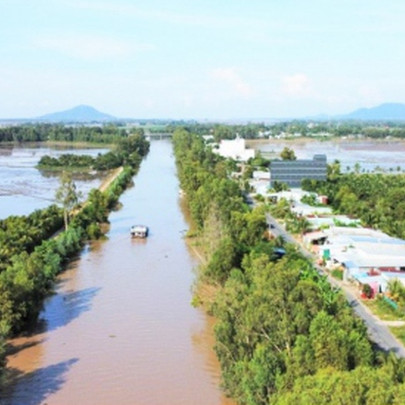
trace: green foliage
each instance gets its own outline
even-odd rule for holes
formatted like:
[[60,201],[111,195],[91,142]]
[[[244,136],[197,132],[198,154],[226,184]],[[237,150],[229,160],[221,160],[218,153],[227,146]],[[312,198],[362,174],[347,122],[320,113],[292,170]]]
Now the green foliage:
[[315,404],[319,405],[338,404],[363,404],[367,405],[378,404],[394,404],[398,405],[405,402],[405,383],[398,384],[396,380],[389,371],[388,367],[383,367],[376,369],[369,367],[360,367],[351,372],[347,371],[339,371],[329,366],[328,368],[321,370],[316,375],[310,375],[297,379],[294,383],[293,389],[289,392],[284,391],[278,394],[273,397],[271,403],[279,405],[295,404],[300,405]]
[[[201,235],[208,229],[217,229],[216,249],[208,250],[211,254],[203,272],[204,281],[221,286],[211,309],[217,319],[215,330],[216,342],[215,347],[222,369],[223,386],[238,403],[251,405],[275,403],[285,404],[368,403],[403,403],[405,391],[403,386],[405,365],[404,360],[377,362],[364,325],[353,313],[344,296],[332,288],[325,276],[320,276],[307,259],[303,257],[292,247],[283,243],[286,252],[282,258],[274,253],[281,241],[264,242],[262,235],[266,225],[263,212],[259,210],[250,211],[239,200],[240,191],[232,183],[223,169],[216,171],[220,160],[206,149],[200,137],[183,130],[175,132],[173,139],[181,187],[185,190],[191,213]],[[285,219],[288,224],[302,231],[306,226],[305,221],[292,215],[288,201],[282,200],[271,207],[272,214]],[[213,222],[221,225],[221,229],[211,227]],[[336,177],[336,185],[341,178]]]
[[256,167],[266,171],[269,170],[270,160],[263,157],[259,150],[256,154],[256,156],[250,159],[249,158],[248,164],[249,162],[249,167],[255,168]]
[[42,210],[37,210],[27,216],[11,216],[0,221],[0,272],[6,268],[10,263],[12,257],[22,251],[30,252],[45,239],[49,237],[62,227],[63,221],[62,211],[55,205],[52,205],[47,208]]
[[301,199],[301,202],[308,205],[315,207],[320,207],[324,206],[323,204],[318,202],[317,197],[315,194],[304,195]]
[[401,282],[401,281],[397,279],[393,279],[388,282],[388,289],[390,293],[392,299],[397,302],[400,307],[404,308],[405,306],[405,288]]
[[275,192],[279,192],[288,190],[289,188],[287,184],[283,182],[277,181],[273,181],[272,184],[272,188],[273,188]]
[[292,213],[286,219],[286,229],[290,232],[294,234],[302,234],[309,230],[310,230],[310,224],[308,220],[303,216],[299,216]]
[[55,200],[62,206],[64,214],[64,218],[65,230],[67,230],[70,216],[73,209],[78,203],[81,197],[81,193],[76,190],[76,186],[70,174],[66,172],[63,172],[60,178],[60,185],[55,194]]
[[[10,217],[5,220],[0,221],[0,242],[2,259],[0,273],[0,380],[4,371],[5,363],[5,338],[11,336],[24,330],[28,324],[35,322],[42,307],[43,299],[49,291],[57,274],[61,271],[68,260],[79,252],[87,239],[101,236],[100,223],[107,221],[108,211],[117,201],[120,194],[131,181],[136,168],[126,167],[110,186],[106,192],[102,193],[98,190],[92,190],[85,206],[72,220],[68,229],[60,233],[56,237],[50,238],[63,224],[61,210],[54,206],[42,211],[36,211],[27,217]],[[67,208],[72,209],[73,199],[69,193],[73,191],[68,177],[65,186],[70,191],[61,193],[60,201],[64,201]]]
[[370,285],[368,284],[363,284],[362,289],[362,294],[367,298],[372,298],[373,292],[373,291]]
[[296,156],[294,150],[291,149],[287,147],[283,147],[285,148],[280,152],[280,156],[282,159],[283,160],[296,160]]
[[124,165],[128,165],[135,168],[139,166],[142,159],[149,152],[149,143],[140,132],[132,135],[125,137],[119,139],[115,150],[103,154],[99,154],[96,158],[86,155],[64,154],[58,158],[54,158],[47,155],[43,156],[38,163],[38,167],[42,169],[81,169],[86,168],[101,171],[113,169]]
[[343,271],[340,269],[334,269],[331,271],[331,275],[335,278],[339,280],[343,280]]
[[328,182],[315,182],[311,184],[305,184],[313,191],[327,195],[332,206],[337,212],[354,216],[360,219],[364,225],[374,227],[394,236],[405,238],[405,175],[401,174],[394,175],[376,174],[364,174],[348,173],[334,176],[328,175]]
[[64,154],[57,158],[46,155],[43,156],[38,163],[38,168],[58,167],[69,168],[92,168],[94,164],[94,158],[90,156],[86,155]]
[[220,140],[227,139],[233,139],[236,137],[236,133],[233,132],[231,127],[223,125],[216,125],[213,132],[215,142],[219,142]]
[[38,124],[36,125],[28,124],[25,125],[0,128],[0,142],[33,142],[46,141],[79,142],[88,142],[109,144],[114,143],[123,137],[127,136],[127,132],[120,130],[116,125],[106,125],[102,127],[97,126],[93,127],[85,126],[67,126],[56,124]]
[[220,241],[217,248],[213,254],[211,259],[208,264],[205,271],[205,275],[212,281],[223,283],[228,277],[231,271],[235,266],[239,265],[240,259],[240,254],[238,250],[235,246],[233,242],[230,238],[225,238]]
[[[179,177],[182,189],[185,191],[193,220],[200,233],[207,225],[214,212],[218,223],[221,223],[221,236],[218,240],[210,261],[206,267],[206,275],[212,282],[223,283],[228,276],[233,267],[240,265],[243,252],[263,239],[264,232],[267,228],[264,212],[262,208],[250,211],[243,202],[242,193],[236,181],[229,178],[233,165],[224,164],[225,160],[212,152],[211,148],[207,148],[201,138],[184,131],[179,130],[174,133],[173,140]],[[220,235],[213,235],[214,239]]]
[[277,218],[284,219],[290,216],[291,216],[291,210],[290,203],[284,198],[282,198],[278,200],[278,202],[274,205],[270,205],[269,209],[271,214]]
[[123,171],[119,175],[110,186],[105,194],[105,198],[106,206],[110,209],[114,208],[118,201],[120,195],[126,187],[130,184],[132,180],[132,176],[134,175],[134,169],[130,167],[125,167]]

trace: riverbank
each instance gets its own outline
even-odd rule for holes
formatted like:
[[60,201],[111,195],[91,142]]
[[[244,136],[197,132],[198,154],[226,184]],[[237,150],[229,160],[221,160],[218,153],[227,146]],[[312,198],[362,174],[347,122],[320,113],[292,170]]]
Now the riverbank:
[[[58,278],[55,293],[46,300],[38,330],[33,336],[15,339],[16,350],[10,358],[10,367],[18,369],[21,377],[7,394],[6,401],[8,405],[28,403],[56,405],[69,405],[73,403],[84,405],[136,404],[229,405],[234,403],[223,396],[219,387],[220,371],[213,349],[212,319],[206,316],[203,310],[190,305],[192,295],[190,289],[195,278],[194,268],[200,263],[185,242],[184,233],[188,226],[178,198],[178,185],[170,141],[153,141],[150,154],[143,162],[135,179],[136,187],[129,187],[120,199],[120,209],[109,214],[110,228],[105,240],[94,242],[79,255]],[[146,240],[133,240],[129,234],[130,226],[137,222],[147,224],[152,232]]]
[[[106,192],[90,193],[88,198],[69,223],[69,227],[55,238],[51,238],[47,234],[26,247],[22,242],[11,260],[0,274],[0,290],[4,292],[0,296],[0,307],[8,309],[2,312],[0,340],[0,378],[5,368],[6,343],[5,339],[22,333],[37,322],[44,300],[52,288],[58,274],[65,270],[67,265],[84,247],[88,241],[99,239],[103,234],[101,225],[108,221],[108,215],[116,205],[120,196],[131,182],[134,175],[138,170],[142,160],[149,151],[149,144],[142,139],[133,139],[131,147],[127,149],[128,158],[133,164],[114,170],[105,180],[101,187]],[[142,154],[135,152],[141,146]],[[41,224],[34,223],[33,227],[40,227]]]

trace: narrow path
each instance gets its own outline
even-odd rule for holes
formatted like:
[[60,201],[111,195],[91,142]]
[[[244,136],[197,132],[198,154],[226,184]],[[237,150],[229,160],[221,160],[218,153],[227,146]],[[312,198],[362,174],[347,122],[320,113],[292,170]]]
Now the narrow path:
[[103,180],[99,188],[99,189],[101,192],[105,191],[116,178],[120,175],[123,170],[123,169],[122,165],[121,167],[115,169],[111,172],[107,178]]
[[[103,192],[106,191],[113,181],[120,175],[123,170],[123,166],[121,166],[117,168],[112,170],[109,174],[102,182],[99,187],[98,186],[99,191]],[[75,216],[76,215],[83,210],[86,206],[88,202],[87,203],[87,200],[82,203],[80,207],[75,209],[71,212],[71,215]],[[59,230],[54,236],[58,235],[63,229]]]

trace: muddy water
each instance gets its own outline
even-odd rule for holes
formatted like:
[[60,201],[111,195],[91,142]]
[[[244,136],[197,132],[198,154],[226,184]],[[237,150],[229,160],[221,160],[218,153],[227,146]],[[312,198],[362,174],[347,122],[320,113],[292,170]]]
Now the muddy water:
[[[193,269],[197,261],[187,249],[182,235],[187,226],[179,205],[178,186],[170,143],[165,140],[151,143],[151,151],[135,179],[135,186],[125,192],[121,198],[123,207],[110,215],[111,227],[107,240],[92,246],[83,252],[80,257],[59,279],[56,294],[47,300],[37,331],[30,337],[12,341],[15,352],[9,356],[9,365],[15,373],[15,384],[3,397],[3,404],[45,405],[86,404],[176,405],[180,404],[199,405],[232,404],[221,393],[219,387],[219,368],[213,352],[212,322],[201,310],[191,307],[191,286],[195,277]],[[150,237],[145,241],[130,240],[129,229],[133,223],[144,223],[150,227]]]
[[[30,147],[20,146],[10,146],[0,145],[0,220],[12,215],[27,215],[35,210],[44,208],[55,202],[55,192],[59,184],[59,173],[48,172],[38,170],[36,166],[42,156],[47,155],[54,157],[58,157],[62,154],[66,153],[73,154],[84,154],[92,156],[105,153],[109,150],[105,148],[81,148],[65,147],[63,148],[49,147],[43,145],[31,145]],[[94,175],[74,175],[75,184],[85,197],[91,189],[99,186],[102,176]]]

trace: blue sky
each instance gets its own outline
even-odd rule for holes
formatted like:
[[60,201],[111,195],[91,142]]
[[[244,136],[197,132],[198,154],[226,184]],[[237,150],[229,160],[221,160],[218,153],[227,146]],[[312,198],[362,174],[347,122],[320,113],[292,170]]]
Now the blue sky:
[[89,104],[102,111],[121,117],[150,118],[183,118],[212,119],[282,117],[299,117],[321,113],[334,114],[345,113],[360,107],[369,107],[384,102],[405,102],[405,2],[393,0],[306,0],[249,0],[155,0],[141,1],[119,0],[0,0],[0,118],[33,117],[83,104]]

